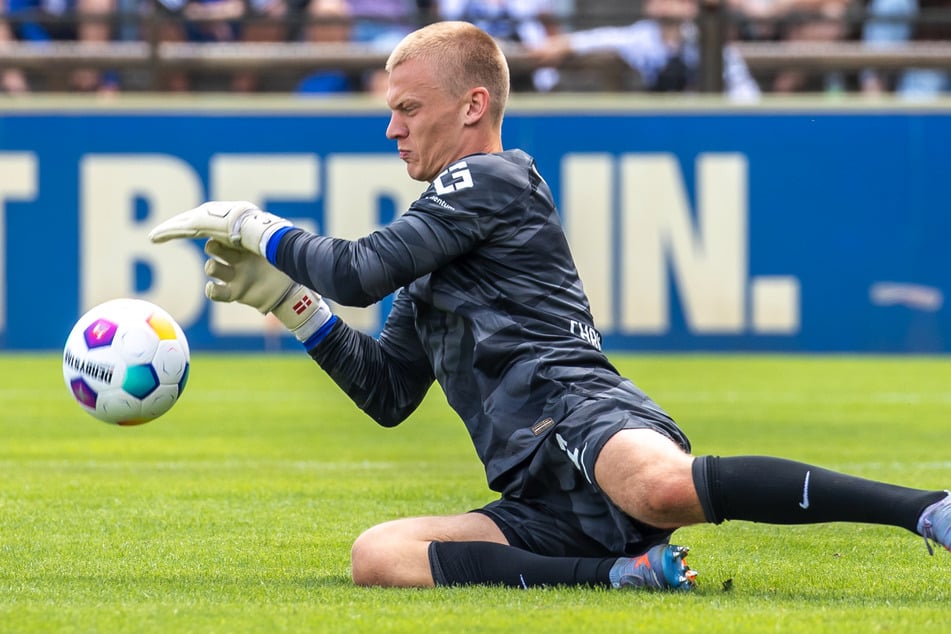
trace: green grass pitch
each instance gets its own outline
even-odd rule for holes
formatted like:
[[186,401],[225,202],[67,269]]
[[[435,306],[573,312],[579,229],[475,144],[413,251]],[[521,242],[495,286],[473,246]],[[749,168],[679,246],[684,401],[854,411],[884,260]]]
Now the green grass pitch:
[[[189,384],[181,401],[167,415],[142,427],[120,428],[99,423],[68,398],[57,355],[3,355],[0,364],[0,632],[601,632],[951,632],[951,552],[928,556],[922,539],[895,528],[838,524],[781,528],[740,522],[682,529],[674,539],[691,547],[690,564],[700,572],[698,591],[688,594],[622,592],[572,588],[527,589],[477,588],[410,590],[356,588],[349,581],[349,545],[363,529],[385,520],[408,515],[457,513],[493,499],[463,427],[436,389],[412,418],[397,429],[381,429],[361,414],[305,355],[250,356],[195,353]],[[616,364],[679,420],[699,453],[780,455],[903,485],[951,488],[951,360],[942,358],[765,356],[613,355]]]

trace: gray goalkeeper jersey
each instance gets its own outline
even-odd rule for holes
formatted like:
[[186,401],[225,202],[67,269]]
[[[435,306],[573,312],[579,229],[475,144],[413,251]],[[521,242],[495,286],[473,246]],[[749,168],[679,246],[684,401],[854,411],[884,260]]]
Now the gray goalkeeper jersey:
[[451,405],[464,422],[485,468],[490,488],[503,493],[515,493],[523,481],[523,467],[542,441],[571,412],[605,398],[593,411],[609,405],[658,414],[659,410],[638,388],[619,374],[601,351],[601,343],[550,192],[527,153],[516,150],[465,157],[440,174],[406,213],[387,226],[354,242],[291,229],[279,243],[274,263],[293,278],[339,304],[367,306],[399,290],[378,340],[339,322],[310,353],[357,405],[383,426],[400,424],[418,405],[435,379]]

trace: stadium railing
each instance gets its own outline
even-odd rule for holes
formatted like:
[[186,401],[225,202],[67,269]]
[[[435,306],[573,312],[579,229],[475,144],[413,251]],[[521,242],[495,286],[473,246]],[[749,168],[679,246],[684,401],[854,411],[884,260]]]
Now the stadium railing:
[[[270,43],[190,43],[143,41],[114,41],[105,43],[81,42],[0,42],[0,68],[20,68],[52,77],[63,76],[72,69],[86,67],[106,69],[147,71],[153,78],[168,68],[227,73],[240,69],[303,72],[334,70],[357,73],[381,68],[387,56],[373,47],[357,44],[298,42]],[[907,68],[951,68],[951,41],[912,41],[885,48],[873,46],[857,41],[834,42],[734,42],[754,74],[792,67],[810,70],[897,70]],[[722,59],[719,53],[725,41],[724,35],[733,17],[717,3],[704,2],[698,21],[702,56],[701,89],[713,93],[722,91]],[[606,91],[620,91],[631,87],[631,70],[616,56],[609,54],[573,55],[562,66],[567,69],[587,73],[595,78],[592,83]],[[506,51],[513,73],[530,73],[538,64],[526,50],[516,45],[508,45]],[[951,22],[951,13],[941,13],[913,18]],[[854,24],[869,18],[865,13],[848,16]],[[109,19],[118,20],[124,17],[113,15]]]

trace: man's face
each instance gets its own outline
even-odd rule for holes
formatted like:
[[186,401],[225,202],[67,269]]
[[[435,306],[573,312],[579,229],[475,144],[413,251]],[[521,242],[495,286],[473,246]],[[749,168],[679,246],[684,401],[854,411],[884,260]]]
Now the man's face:
[[437,75],[437,69],[423,60],[411,59],[395,67],[390,73],[386,98],[392,116],[386,131],[386,137],[396,141],[400,157],[406,164],[409,177],[419,181],[431,181],[453,161],[465,155],[463,134],[468,106],[466,98],[453,98],[442,86]]

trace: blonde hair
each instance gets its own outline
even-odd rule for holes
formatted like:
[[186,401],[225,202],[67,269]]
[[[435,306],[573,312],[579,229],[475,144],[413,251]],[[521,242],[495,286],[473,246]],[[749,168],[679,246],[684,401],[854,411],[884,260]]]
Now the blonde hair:
[[496,41],[484,31],[469,23],[457,21],[443,21],[428,25],[409,34],[394,49],[387,60],[385,68],[388,73],[402,63],[412,59],[420,59],[437,66],[444,86],[451,95],[459,97],[472,88],[485,87],[490,95],[490,114],[495,122],[501,122],[509,93],[510,76],[507,61]]

